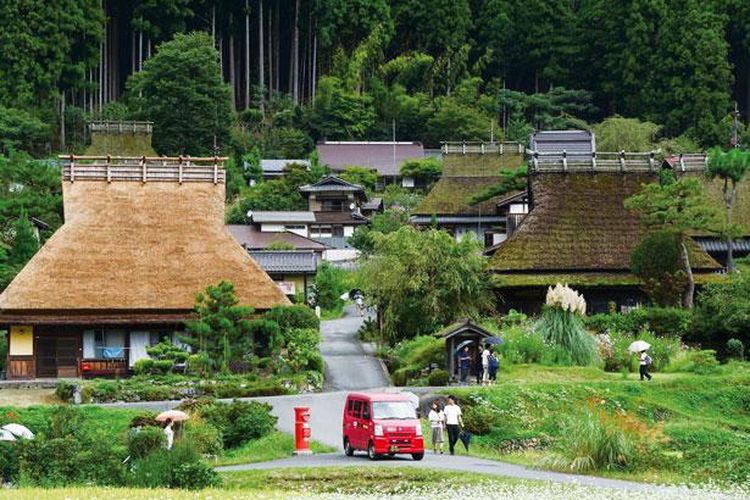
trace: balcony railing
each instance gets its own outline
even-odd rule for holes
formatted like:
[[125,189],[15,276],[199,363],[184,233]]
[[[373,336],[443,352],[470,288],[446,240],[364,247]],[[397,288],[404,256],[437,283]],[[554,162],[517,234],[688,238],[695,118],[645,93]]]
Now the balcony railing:
[[441,151],[443,155],[454,154],[501,154],[522,154],[524,151],[524,144],[516,142],[483,142],[443,142],[441,145]]
[[216,184],[225,182],[225,171],[222,164],[228,159],[220,156],[208,157],[192,157],[188,156],[170,157],[122,156],[94,156],[60,155],[63,169],[63,180],[71,182],[82,181],[126,181],[157,182],[212,182]]

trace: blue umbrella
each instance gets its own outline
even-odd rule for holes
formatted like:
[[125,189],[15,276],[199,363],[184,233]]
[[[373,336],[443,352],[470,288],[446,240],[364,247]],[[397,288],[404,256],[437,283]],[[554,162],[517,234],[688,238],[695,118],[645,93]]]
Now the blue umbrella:
[[465,347],[473,343],[475,341],[471,340],[466,340],[462,342],[456,347],[456,348],[454,352],[456,354]]
[[484,340],[485,345],[486,344],[493,345],[500,345],[504,342],[501,338],[497,337],[489,337]]

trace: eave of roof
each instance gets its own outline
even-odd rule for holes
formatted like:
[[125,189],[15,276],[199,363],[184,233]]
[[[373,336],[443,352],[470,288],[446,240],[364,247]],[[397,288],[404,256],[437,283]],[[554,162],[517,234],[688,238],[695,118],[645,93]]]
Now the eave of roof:
[[[607,287],[611,286],[638,287],[643,284],[639,278],[630,272],[563,272],[557,273],[552,272],[548,273],[494,273],[490,279],[494,289],[529,287],[542,287],[553,286],[559,283],[581,288],[594,287]],[[694,273],[695,284],[702,285],[725,282],[727,278],[725,274],[713,273]]]

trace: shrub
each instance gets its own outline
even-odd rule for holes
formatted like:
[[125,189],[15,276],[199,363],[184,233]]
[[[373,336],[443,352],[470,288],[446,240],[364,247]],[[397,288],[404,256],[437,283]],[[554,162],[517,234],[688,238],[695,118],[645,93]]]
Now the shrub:
[[445,386],[448,384],[450,377],[449,373],[445,370],[439,369],[430,373],[428,377],[428,382],[430,386]]
[[159,449],[134,462],[130,482],[132,486],[147,488],[167,487],[174,488],[199,489],[219,485],[218,474],[202,460],[196,448],[188,440],[179,440],[171,450]]
[[229,404],[217,403],[202,407],[199,412],[207,422],[221,431],[225,448],[234,448],[250,440],[262,437],[273,431],[277,422],[277,417],[271,415],[271,405],[254,401],[246,402],[236,400]]
[[391,378],[394,385],[401,387],[406,386],[413,375],[414,371],[412,367],[403,367],[395,371],[391,374]]
[[144,358],[144,359],[137,360],[133,366],[133,370],[136,375],[149,374],[154,373],[154,360],[150,358]]
[[504,343],[499,347],[499,351],[505,361],[512,364],[531,363],[537,363],[541,362],[542,354],[546,348],[543,337],[537,332],[525,325],[520,325],[507,328],[500,333]]
[[307,370],[316,371],[323,373],[324,367],[323,360],[319,350],[319,345],[322,340],[318,329],[306,329],[292,328],[287,335],[287,351],[285,357],[294,373],[298,373]]
[[312,309],[303,305],[294,305],[292,306],[275,306],[265,313],[264,318],[268,320],[276,322],[284,333],[291,329],[311,329],[318,330],[321,322]]
[[336,310],[341,307],[342,303],[340,297],[344,292],[343,271],[334,267],[329,262],[325,261],[318,267],[315,278],[315,304],[326,310]]
[[157,360],[168,360],[172,361],[172,364],[186,362],[189,355],[187,351],[175,345],[171,341],[165,340],[147,348],[147,353],[153,358]]
[[651,330],[656,336],[672,336],[681,337],[687,334],[692,329],[693,311],[676,308],[639,308],[625,314],[619,313],[597,314],[584,318],[585,326],[602,334],[607,330],[634,334],[643,329]]
[[167,359],[158,359],[153,361],[153,374],[167,374],[173,369],[174,365],[174,361]]
[[186,422],[184,432],[184,438],[193,444],[199,453],[209,455],[217,455],[223,448],[221,433],[217,428],[209,424],[196,415]]
[[544,460],[544,464],[556,469],[580,473],[604,469],[622,469],[631,463],[635,455],[636,435],[626,430],[618,424],[616,417],[610,417],[603,411],[596,411],[588,410],[582,414],[569,420],[563,427],[560,439],[555,442],[553,454]]
[[744,360],[744,346],[740,339],[732,338],[727,341],[726,347],[726,351],[729,358],[732,359],[740,360],[740,361]]
[[219,474],[213,468],[203,461],[191,462],[178,464],[174,472],[171,487],[196,490],[217,486],[221,483]]
[[697,374],[707,374],[715,372],[718,366],[718,362],[716,358],[716,351],[712,350],[693,351],[690,356],[690,359],[692,363],[692,371]]
[[142,458],[159,449],[165,447],[166,443],[166,437],[162,428],[153,426],[147,426],[140,429],[132,429],[128,436],[128,451],[130,456],[134,459]]
[[484,404],[480,404],[475,406],[466,406],[463,413],[463,421],[467,430],[473,434],[480,435],[484,435],[489,434],[497,421],[498,415],[490,406]]
[[68,381],[62,380],[56,384],[55,393],[56,397],[62,401],[70,401],[72,400],[75,387],[73,383]]

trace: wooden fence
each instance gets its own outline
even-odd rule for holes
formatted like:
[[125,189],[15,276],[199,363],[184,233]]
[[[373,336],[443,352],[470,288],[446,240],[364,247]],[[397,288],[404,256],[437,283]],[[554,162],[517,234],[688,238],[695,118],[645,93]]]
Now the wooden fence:
[[524,150],[524,145],[517,142],[441,142],[441,151],[443,155],[456,154],[512,154],[523,154]]
[[88,122],[88,126],[91,133],[104,133],[109,135],[114,134],[134,134],[138,133],[145,134],[152,134],[153,128],[153,122],[147,121],[110,121],[103,120]]
[[139,157],[111,156],[93,156],[61,155],[63,180],[71,182],[82,181],[125,181],[156,182],[213,182],[214,184],[225,183],[226,175],[223,166],[226,157],[149,157],[143,156]]
[[[656,173],[664,161],[656,152],[640,153],[618,152],[568,153],[564,150],[560,152],[544,152],[528,150],[526,152],[529,159],[529,168],[532,173],[557,172],[615,172],[636,171]],[[685,154],[667,157],[670,164],[675,171],[681,172],[705,170],[707,162],[705,154]]]

